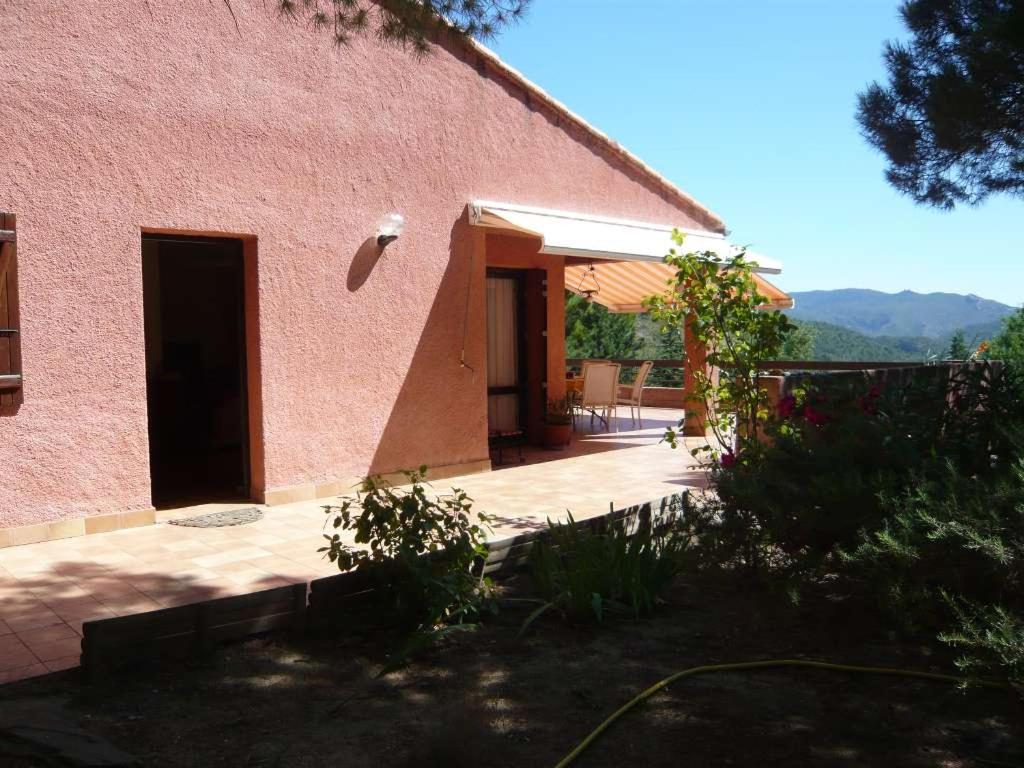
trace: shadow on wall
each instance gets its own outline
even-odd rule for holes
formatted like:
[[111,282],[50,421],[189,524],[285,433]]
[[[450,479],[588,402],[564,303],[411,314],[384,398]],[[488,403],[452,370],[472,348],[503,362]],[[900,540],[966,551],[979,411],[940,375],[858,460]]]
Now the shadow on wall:
[[376,237],[369,237],[364,241],[356,252],[348,272],[346,280],[346,286],[349,292],[354,292],[360,289],[367,281],[382,256],[384,249],[377,242]]
[[[465,212],[451,228],[448,262],[404,379],[369,466],[369,474],[380,474],[427,465],[440,466],[485,460],[488,455],[486,440],[486,371],[485,348],[480,330],[484,321],[483,295],[476,276],[483,273],[483,253],[474,253],[472,230]],[[464,343],[467,366],[463,367],[460,361]]]

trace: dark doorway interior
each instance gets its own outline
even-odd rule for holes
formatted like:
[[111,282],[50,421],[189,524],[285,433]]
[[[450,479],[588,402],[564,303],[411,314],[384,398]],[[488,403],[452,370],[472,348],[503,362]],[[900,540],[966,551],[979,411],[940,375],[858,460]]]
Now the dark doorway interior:
[[162,507],[215,500],[246,499],[249,495],[249,472],[244,315],[244,260],[241,240],[144,235],[142,245],[147,382],[151,480],[154,506]]
[[488,268],[487,273],[488,425],[490,436],[520,433],[526,441],[538,444],[542,442],[544,420],[547,340],[545,335],[546,323],[545,271],[533,269]]

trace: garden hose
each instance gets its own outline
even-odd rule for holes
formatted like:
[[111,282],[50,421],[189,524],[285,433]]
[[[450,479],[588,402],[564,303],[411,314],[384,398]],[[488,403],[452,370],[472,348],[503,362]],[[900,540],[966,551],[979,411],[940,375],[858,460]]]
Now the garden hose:
[[989,687],[1004,688],[1008,686],[1002,682],[978,679],[970,679],[936,673],[893,668],[857,666],[806,660],[778,659],[694,667],[673,674],[649,687],[617,710],[597,727],[575,748],[556,764],[554,768],[566,768],[589,746],[617,720],[638,704],[646,700],[665,687],[682,678],[715,672],[787,667],[802,667],[846,672],[908,677],[961,684],[971,683]]

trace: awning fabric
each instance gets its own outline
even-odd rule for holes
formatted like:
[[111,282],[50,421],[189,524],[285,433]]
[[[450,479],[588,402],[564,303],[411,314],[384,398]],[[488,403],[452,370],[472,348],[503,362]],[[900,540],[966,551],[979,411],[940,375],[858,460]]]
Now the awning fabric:
[[[593,263],[596,286],[591,276],[584,277],[590,266],[577,264],[565,266],[565,286],[569,290],[579,294],[581,289],[598,289],[590,295],[591,300],[604,306],[612,312],[627,313],[645,312],[642,302],[645,297],[665,294],[669,289],[668,283],[675,277],[675,270],[666,264],[649,262],[615,262],[604,261]],[[795,305],[792,298],[756,273],[754,279],[760,294],[769,299],[764,309],[790,309]]]
[[[514,231],[538,237],[543,241],[539,252],[565,256],[619,261],[660,262],[674,244],[669,237],[674,227],[488,201],[475,201],[468,206],[471,225]],[[679,228],[685,235],[683,252],[711,251],[724,259],[730,259],[740,250],[719,233]],[[747,259],[755,263],[758,272],[779,273],[782,267],[781,263],[747,250]]]

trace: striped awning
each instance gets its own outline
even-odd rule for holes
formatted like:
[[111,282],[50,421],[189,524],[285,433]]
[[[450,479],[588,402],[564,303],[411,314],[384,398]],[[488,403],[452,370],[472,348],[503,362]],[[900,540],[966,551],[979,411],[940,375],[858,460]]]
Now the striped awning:
[[[669,289],[669,282],[675,277],[675,270],[666,264],[640,261],[596,261],[591,264],[574,264],[565,266],[565,287],[572,292],[589,297],[592,301],[606,307],[609,311],[623,313],[637,313],[645,311],[642,302],[645,297],[665,294]],[[792,298],[758,274],[753,275],[760,294],[769,299],[763,308],[777,310],[791,309],[795,304]]]

